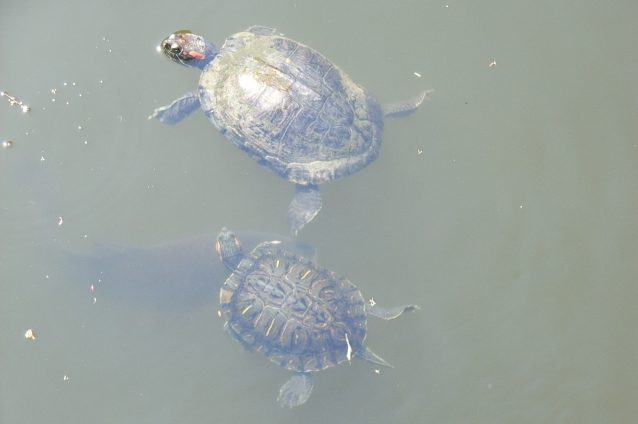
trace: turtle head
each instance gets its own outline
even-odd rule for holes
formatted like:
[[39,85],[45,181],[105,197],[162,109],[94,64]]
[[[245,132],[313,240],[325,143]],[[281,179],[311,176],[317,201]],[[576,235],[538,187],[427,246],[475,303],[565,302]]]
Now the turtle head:
[[215,248],[220,259],[229,270],[234,271],[242,260],[244,256],[239,240],[233,232],[223,227],[217,238]]
[[157,50],[173,61],[186,66],[202,69],[217,55],[218,51],[216,47],[205,41],[203,37],[192,33],[190,30],[179,30],[164,39],[157,48]]

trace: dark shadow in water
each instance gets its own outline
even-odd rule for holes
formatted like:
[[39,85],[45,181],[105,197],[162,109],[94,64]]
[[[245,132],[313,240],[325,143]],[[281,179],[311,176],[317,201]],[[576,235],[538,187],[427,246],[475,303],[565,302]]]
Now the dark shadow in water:
[[[103,296],[136,305],[146,305],[152,307],[181,307],[205,304],[215,304],[219,289],[230,273],[222,264],[215,250],[216,233],[211,233],[180,240],[167,242],[155,246],[145,247],[97,246],[92,253],[79,255],[73,254],[65,255],[68,262],[68,269],[74,280],[85,284],[88,291],[92,286],[96,296]],[[272,240],[283,240],[283,247],[305,257],[314,259],[315,255],[314,249],[308,244],[300,241],[282,238],[273,234],[249,232],[238,232],[244,251],[250,251],[260,242]]]

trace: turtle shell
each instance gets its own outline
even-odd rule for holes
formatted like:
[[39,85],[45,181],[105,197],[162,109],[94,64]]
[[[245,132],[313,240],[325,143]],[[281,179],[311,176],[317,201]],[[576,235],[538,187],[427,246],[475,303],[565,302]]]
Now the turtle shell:
[[376,159],[381,141],[383,125],[383,115],[380,105],[341,70],[318,52],[302,44],[277,34],[266,34],[249,30],[232,35],[226,40],[219,53],[202,72],[199,87],[200,103],[203,111],[218,129],[237,146],[284,178],[299,184],[317,184],[348,175]]
[[226,281],[220,291],[221,316],[225,321],[225,327],[232,337],[238,340],[249,350],[261,352],[273,362],[290,370],[304,372],[321,370],[345,361],[350,349],[355,352],[362,348],[366,333],[367,323],[364,299],[357,287],[349,281],[279,248],[273,243],[262,243],[242,260],[235,271]]

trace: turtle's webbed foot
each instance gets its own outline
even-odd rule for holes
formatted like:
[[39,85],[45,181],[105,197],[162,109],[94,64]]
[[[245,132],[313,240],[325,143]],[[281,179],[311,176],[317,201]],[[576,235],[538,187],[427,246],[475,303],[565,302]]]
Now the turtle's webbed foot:
[[407,312],[411,312],[416,311],[421,309],[418,305],[405,305],[387,308],[383,308],[375,304],[374,305],[366,304],[366,310],[369,315],[386,320],[391,320],[396,318]]
[[312,220],[318,213],[322,206],[322,202],[318,186],[314,185],[297,185],[296,187],[295,194],[289,206],[288,213],[288,222],[294,236],[297,234],[299,230]]
[[156,119],[163,123],[172,124],[176,124],[188,116],[197,109],[200,109],[200,102],[198,92],[190,92],[174,101],[170,104],[156,109],[154,111],[147,119]]
[[392,103],[383,104],[382,109],[384,116],[404,116],[409,114],[415,111],[429,95],[436,90],[426,90],[420,93],[416,96],[410,99],[405,100]]
[[314,385],[314,379],[310,373],[299,373],[292,376],[280,389],[277,399],[277,403],[282,407],[292,408],[300,405],[306,402],[310,395]]

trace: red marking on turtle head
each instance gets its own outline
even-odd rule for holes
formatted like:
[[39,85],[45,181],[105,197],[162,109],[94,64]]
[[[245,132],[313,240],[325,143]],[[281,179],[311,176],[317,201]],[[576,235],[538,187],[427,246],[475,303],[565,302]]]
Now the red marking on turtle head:
[[190,51],[186,54],[192,58],[199,60],[203,59],[205,56],[204,54],[196,51]]

